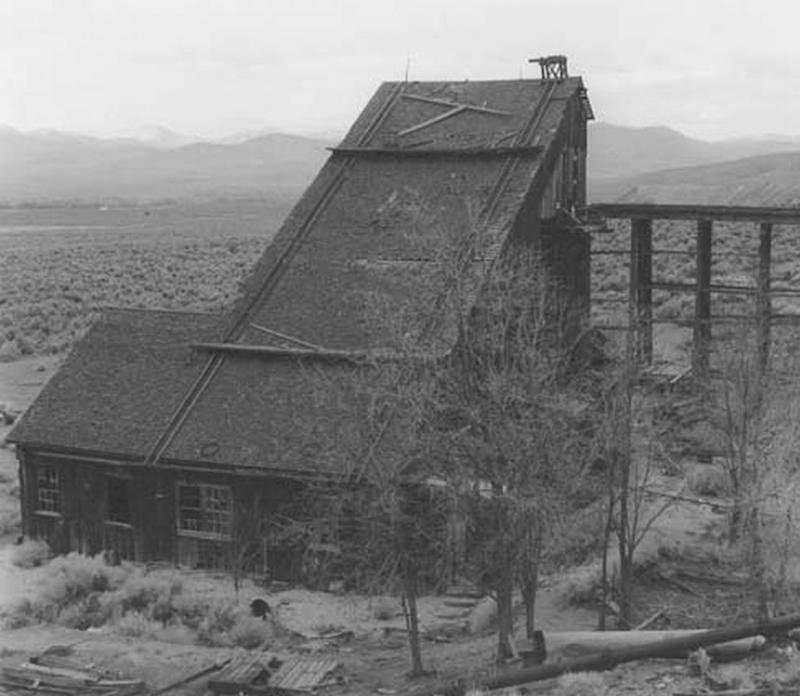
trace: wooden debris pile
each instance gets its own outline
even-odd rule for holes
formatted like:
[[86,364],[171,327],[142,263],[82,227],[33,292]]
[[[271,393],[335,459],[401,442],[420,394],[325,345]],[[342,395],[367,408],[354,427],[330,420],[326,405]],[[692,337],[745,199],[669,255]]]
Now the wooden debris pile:
[[57,694],[61,696],[78,696],[85,694],[96,696],[133,696],[142,692],[145,684],[139,679],[113,679],[97,670],[83,665],[77,661],[60,655],[45,653],[38,656],[32,657],[29,661],[3,667],[0,671],[0,688],[3,693],[17,694]]
[[325,658],[313,658],[294,656],[287,659],[282,659],[272,655],[263,653],[256,655],[245,655],[235,658],[221,671],[209,680],[208,687],[214,694],[262,694],[270,696],[286,696],[292,694],[308,694],[321,687],[340,683],[339,665],[336,660]]

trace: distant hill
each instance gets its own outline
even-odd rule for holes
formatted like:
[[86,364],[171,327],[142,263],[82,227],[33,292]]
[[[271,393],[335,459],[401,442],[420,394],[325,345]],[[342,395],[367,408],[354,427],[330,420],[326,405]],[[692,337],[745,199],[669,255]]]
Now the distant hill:
[[100,139],[82,135],[52,131],[21,132],[4,126],[0,131],[0,203],[15,203],[26,201],[73,200],[104,202],[119,199],[141,201],[219,197],[254,197],[297,196],[309,183],[327,157],[325,141],[298,136],[274,133],[233,144],[199,143],[180,144],[185,136],[162,129],[149,128],[135,138]]
[[609,190],[605,201],[665,203],[786,206],[791,207],[800,207],[800,152],[786,152],[750,157],[728,162],[684,168],[679,168],[645,174],[617,181],[615,190]]
[[[159,126],[146,126],[127,137],[102,138],[57,131],[23,132],[0,125],[0,203],[78,201],[91,203],[255,197],[293,201],[306,187],[327,158],[327,140],[278,133],[238,133],[209,143]],[[770,156],[774,153],[800,152],[800,139],[763,137],[711,142],[690,138],[667,127],[632,128],[594,122],[589,129],[588,175],[590,200],[597,202],[620,199],[688,201],[711,200],[794,200],[792,156]],[[728,167],[713,168],[723,162],[730,162]]]
[[590,197],[591,201],[612,201],[638,184],[638,176],[662,170],[681,168],[737,160],[754,156],[794,151],[800,151],[800,139],[780,137],[758,137],[742,138],[712,142],[690,138],[667,127],[632,128],[603,123],[594,123],[589,126],[588,165]]

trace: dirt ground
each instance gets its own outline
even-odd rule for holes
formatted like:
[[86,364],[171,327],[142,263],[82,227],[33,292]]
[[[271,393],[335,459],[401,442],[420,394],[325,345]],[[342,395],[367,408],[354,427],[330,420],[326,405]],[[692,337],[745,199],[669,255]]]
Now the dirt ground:
[[[291,638],[268,649],[279,654],[310,653],[335,657],[342,665],[345,684],[324,689],[330,696],[411,693],[438,683],[495,672],[496,637],[491,626],[476,634],[462,631],[468,616],[455,619],[443,596],[423,597],[420,606],[426,667],[437,675],[424,680],[407,681],[408,651],[402,630],[404,622],[397,598],[378,598],[310,591],[296,587],[271,593],[247,583],[240,589],[237,600],[247,603],[256,596],[264,597],[273,608],[275,620],[291,632]],[[732,614],[739,598],[732,589],[695,581],[664,579],[684,562],[695,568],[716,555],[725,515],[717,505],[675,501],[654,526],[640,549],[639,560],[651,560],[651,571],[640,576],[635,605],[641,617],[663,608],[665,615],[654,627],[673,628],[717,625]],[[0,632],[0,664],[11,664],[55,645],[70,646],[73,658],[119,675],[143,678],[150,690],[156,690],[230,657],[236,650],[176,644],[123,637],[103,628],[80,631],[54,626],[31,626]],[[572,683],[544,682],[527,688],[527,693],[612,694],[662,694],[699,693],[709,682],[690,674],[684,661],[653,660],[625,665],[607,673],[573,678]],[[578,569],[544,580],[537,604],[537,623],[544,631],[591,630],[597,627],[597,612],[568,605],[563,600],[570,584],[587,569]],[[36,358],[0,364],[0,403],[14,411],[27,407],[57,366],[56,358]],[[716,683],[742,689],[766,679],[800,673],[800,659],[790,651],[774,650],[747,661],[712,668]],[[46,569],[21,570],[10,563],[16,534],[10,529],[0,541],[0,612],[33,593]],[[183,581],[199,591],[234,597],[233,583],[228,577],[187,572]],[[0,494],[8,507],[18,504],[12,493],[17,468],[12,449],[0,448]],[[660,491],[681,495],[682,480],[663,476],[656,482]],[[206,693],[206,679],[170,692],[184,696]],[[320,641],[319,635],[333,630],[353,633],[341,639]],[[0,437],[4,437],[10,428],[2,426]],[[654,498],[651,504],[658,506],[663,498]]]

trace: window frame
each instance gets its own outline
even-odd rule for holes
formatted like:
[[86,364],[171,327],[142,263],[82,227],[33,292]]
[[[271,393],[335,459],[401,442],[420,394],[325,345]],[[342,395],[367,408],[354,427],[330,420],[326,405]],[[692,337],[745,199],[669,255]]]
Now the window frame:
[[[176,527],[178,535],[191,538],[223,541],[228,542],[232,540],[233,524],[233,503],[232,486],[224,484],[177,482],[176,487]],[[180,489],[193,488],[198,489],[199,501],[199,507],[188,507],[183,504]],[[211,531],[203,528],[207,520],[203,518],[207,516],[220,515],[228,517],[224,525],[220,525],[225,531]],[[196,511],[200,529],[192,529],[183,524],[185,510]],[[227,501],[226,509],[222,509],[209,505],[209,501],[214,500],[214,495],[223,492]],[[212,521],[212,525],[220,523]]]
[[[61,517],[62,513],[63,493],[62,489],[60,472],[57,466],[53,464],[37,464],[35,468],[35,487],[34,514],[49,517]],[[55,484],[46,488],[42,486],[43,480]],[[46,492],[52,494],[43,498],[42,493]],[[52,477],[45,475],[52,472]]]

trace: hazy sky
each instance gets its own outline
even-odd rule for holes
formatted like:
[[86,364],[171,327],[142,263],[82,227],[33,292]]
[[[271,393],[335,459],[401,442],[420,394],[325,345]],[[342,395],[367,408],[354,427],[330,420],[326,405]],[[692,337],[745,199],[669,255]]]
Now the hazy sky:
[[381,81],[402,79],[409,61],[411,79],[499,79],[538,76],[538,66],[527,66],[527,58],[550,53],[568,54],[571,73],[583,75],[599,120],[629,125],[669,125],[691,135],[712,139],[748,134],[776,133],[800,136],[800,4],[787,0],[199,0],[0,0],[0,122],[22,129],[52,128],[106,135],[133,131],[144,124],[159,124],[183,132],[208,137],[243,130],[271,128],[297,132],[343,132]]

